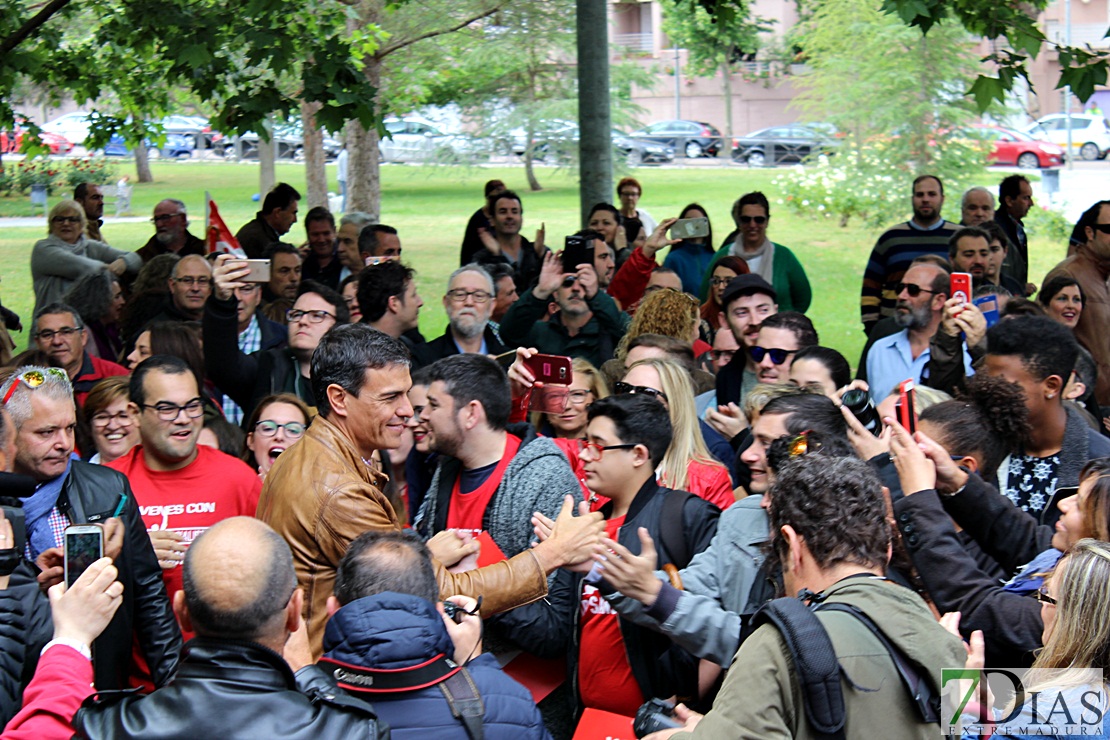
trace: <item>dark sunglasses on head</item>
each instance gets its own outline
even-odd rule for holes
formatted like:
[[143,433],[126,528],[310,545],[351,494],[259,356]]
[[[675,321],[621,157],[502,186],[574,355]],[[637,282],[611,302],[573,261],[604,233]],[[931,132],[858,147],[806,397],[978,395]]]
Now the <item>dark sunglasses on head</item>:
[[769,356],[773,365],[780,365],[784,364],[789,356],[796,352],[793,350],[787,350],[779,348],[764,348],[757,346],[751,348],[750,352],[752,359],[755,363],[760,363],[765,357]]
[[917,297],[923,292],[936,295],[937,291],[926,289],[916,284],[900,282],[895,287],[895,295],[899,295],[905,290],[910,297]]
[[644,386],[632,385],[622,381],[617,381],[614,386],[615,393],[619,395],[624,394],[634,394],[638,393],[643,394],[666,401],[667,397],[665,393],[656,389]]
[[767,216],[742,216],[738,217],[741,224],[748,224],[753,222],[756,224],[761,225],[767,222]]

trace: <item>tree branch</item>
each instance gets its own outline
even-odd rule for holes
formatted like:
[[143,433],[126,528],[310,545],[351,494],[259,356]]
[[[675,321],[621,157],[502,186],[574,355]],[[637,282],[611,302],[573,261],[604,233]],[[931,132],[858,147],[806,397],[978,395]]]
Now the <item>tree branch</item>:
[[56,13],[66,6],[71,0],[52,0],[47,4],[41,10],[29,19],[14,33],[0,42],[0,58],[5,56],[35,31],[44,24]]
[[410,39],[404,40],[382,48],[375,56],[381,59],[399,50],[407,47],[419,41],[455,32],[477,21],[496,13],[508,4],[508,0],[499,0],[499,2],[491,8],[450,27],[433,30]]

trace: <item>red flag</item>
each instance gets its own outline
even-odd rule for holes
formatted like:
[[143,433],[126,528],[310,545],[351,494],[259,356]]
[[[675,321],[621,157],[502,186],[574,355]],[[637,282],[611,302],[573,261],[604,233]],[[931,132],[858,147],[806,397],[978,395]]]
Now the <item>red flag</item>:
[[210,194],[206,191],[205,195],[206,201],[206,240],[208,253],[225,253],[245,259],[246,255],[220,215],[216,205]]

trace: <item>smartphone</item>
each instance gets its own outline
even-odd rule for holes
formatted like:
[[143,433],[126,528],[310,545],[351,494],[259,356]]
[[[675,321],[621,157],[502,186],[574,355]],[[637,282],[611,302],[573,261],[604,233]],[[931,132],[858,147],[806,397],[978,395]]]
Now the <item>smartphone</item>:
[[914,396],[915,383],[911,378],[900,383],[898,390],[899,398],[895,406],[895,412],[897,420],[901,426],[907,430],[912,436],[916,431],[916,420]]
[[579,265],[586,264],[594,266],[594,245],[593,240],[583,236],[574,235],[565,237],[564,249],[562,255],[563,269],[564,273],[574,273]]
[[709,236],[709,221],[707,217],[698,217],[687,219],[678,219],[670,228],[670,234],[671,238],[686,239]]
[[546,384],[569,385],[572,381],[573,376],[570,357],[544,354],[537,354],[525,359],[525,365],[533,375],[535,381]]
[[557,385],[546,385],[532,389],[529,402],[529,411],[536,411],[549,414],[561,414],[565,412],[569,404],[569,391],[566,387]]
[[242,280],[246,282],[261,283],[268,283],[271,277],[270,260],[266,259],[247,259],[242,261],[250,268],[250,272]]
[[950,298],[959,298],[963,304],[971,301],[972,291],[972,276],[968,273],[962,273],[956,272],[951,274],[950,283]]
[[103,529],[98,525],[73,525],[66,528],[64,534],[64,576],[67,587],[71,587],[74,583],[87,568],[103,556]]
[[991,294],[974,298],[972,302],[979,308],[983,315],[987,326],[989,328],[997,324],[1000,319],[998,299],[997,295]]

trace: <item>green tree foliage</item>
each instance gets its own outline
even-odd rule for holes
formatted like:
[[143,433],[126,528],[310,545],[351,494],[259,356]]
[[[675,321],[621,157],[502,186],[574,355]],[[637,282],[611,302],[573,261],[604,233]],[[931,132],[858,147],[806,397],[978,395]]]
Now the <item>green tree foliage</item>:
[[793,79],[801,93],[797,102],[812,118],[830,122],[838,129],[838,152],[812,171],[792,176],[788,204],[812,212],[822,202],[825,214],[843,221],[856,216],[876,225],[904,216],[905,201],[890,197],[890,190],[901,190],[916,174],[931,173],[941,176],[951,192],[959,192],[964,183],[985,165],[986,146],[962,132],[974,115],[974,105],[962,94],[978,69],[971,38],[959,24],[947,22],[936,25],[927,37],[879,10],[867,0],[825,0],[798,33],[811,70]]

